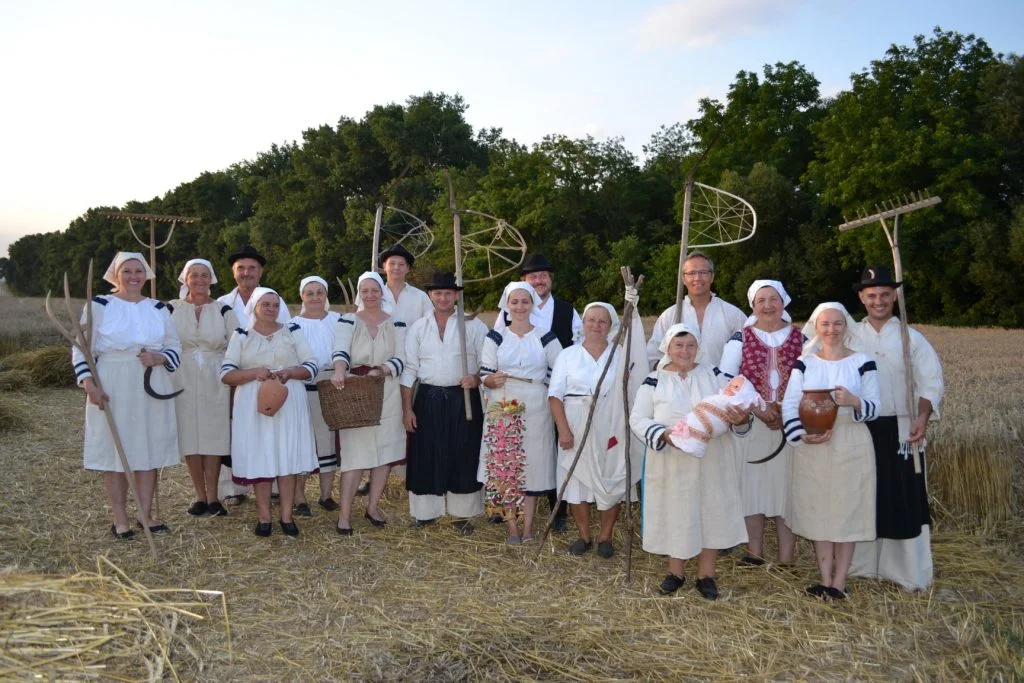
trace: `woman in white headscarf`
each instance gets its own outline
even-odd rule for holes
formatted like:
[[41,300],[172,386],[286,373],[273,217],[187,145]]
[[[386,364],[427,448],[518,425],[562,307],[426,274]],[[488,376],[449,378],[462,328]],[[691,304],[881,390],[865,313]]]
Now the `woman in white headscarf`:
[[[736,438],[729,432],[710,441],[703,457],[698,458],[680,451],[668,440],[670,429],[704,398],[718,393],[721,383],[711,367],[701,362],[700,333],[693,325],[678,323],[668,329],[659,347],[663,355],[657,370],[648,375],[639,390],[631,412],[630,425],[634,434],[646,443],[643,473],[642,531],[644,549],[649,552],[668,556],[668,573],[658,589],[664,596],[673,593],[683,586],[685,560],[698,556],[696,588],[705,599],[715,600],[718,596],[715,568],[719,550],[747,541],[734,458]],[[730,406],[726,413],[733,425],[747,425],[748,413]]]
[[239,326],[238,318],[231,307],[217,302],[211,295],[211,286],[218,282],[212,265],[208,260],[196,258],[187,261],[178,277],[181,286],[178,299],[170,301],[171,317],[182,345],[181,368],[176,374],[176,385],[185,391],[175,397],[179,449],[187,465],[196,496],[188,511],[191,516],[226,516],[227,511],[218,498],[218,481],[222,457],[230,455],[230,390],[219,380],[219,372],[230,337]]
[[[329,429],[322,415],[317,383],[330,380],[334,373],[331,360],[340,314],[329,310],[328,285],[324,278],[314,275],[301,280],[299,290],[301,308],[299,314],[288,321],[301,327],[320,370],[318,375],[305,383],[309,405],[310,416],[314,431],[319,469],[319,494],[318,505],[328,511],[338,510],[339,506],[332,496],[333,485],[338,464],[336,432]],[[312,513],[305,495],[306,475],[299,474],[296,481],[295,514],[301,517],[311,517]]]
[[[794,532],[812,541],[822,581],[807,588],[807,593],[825,599],[845,599],[846,580],[856,542],[874,540],[876,492],[873,442],[865,422],[876,418],[880,397],[875,361],[864,354],[853,352],[848,345],[854,322],[841,303],[828,302],[818,305],[805,326],[804,335],[813,336],[791,374],[782,405],[783,429],[788,440],[796,444],[791,464],[791,482],[785,517]],[[804,389],[830,389],[839,410],[834,426],[823,434],[808,434],[798,413]]]
[[[247,328],[237,330],[231,337],[221,368],[221,382],[236,387],[233,400],[231,455],[234,482],[244,485],[253,485],[257,505],[258,521],[254,531],[258,537],[271,536],[271,483],[276,479],[280,497],[280,527],[286,535],[294,537],[300,533],[292,518],[296,475],[315,471],[317,467],[316,450],[304,383],[317,375],[318,367],[315,357],[298,325],[277,323],[282,298],[273,289],[258,287],[253,290],[245,310],[249,320]],[[274,415],[266,415],[258,410],[260,383],[273,379],[280,381],[286,387],[286,399]]]
[[764,563],[763,541],[766,517],[775,521],[779,564],[790,565],[795,561],[796,539],[784,520],[792,447],[786,444],[783,436],[780,405],[793,367],[802,353],[804,338],[800,330],[791,324],[791,318],[785,309],[791,300],[781,282],[774,280],[756,280],[749,286],[747,295],[752,314],[745,322],[743,330],[733,335],[723,349],[719,369],[728,379],[741,374],[750,381],[767,404],[767,410],[755,410],[750,434],[736,445],[744,514],[749,540],[746,554],[741,560],[744,564],[759,565]]
[[[640,479],[641,441],[634,439],[630,451],[632,481],[626,482],[625,445],[632,436],[625,415],[622,386],[625,368],[630,367],[629,400],[633,398],[645,374],[646,356],[643,328],[638,315],[632,317],[633,335],[630,358],[625,358],[624,350],[613,345],[619,323],[618,315],[609,303],[592,302],[583,309],[583,340],[560,353],[553,368],[548,397],[557,431],[558,444],[556,486],[560,488],[567,479],[584,431],[591,402],[597,401],[590,431],[579,460],[565,489],[564,498],[569,506],[580,537],[569,545],[570,554],[581,555],[593,548],[590,526],[590,503],[596,503],[600,518],[600,530],[597,538],[599,555],[607,560],[614,555],[612,536],[620,504],[624,500],[627,486],[633,486]],[[598,382],[610,355],[612,360],[602,383]],[[626,291],[635,305],[637,298],[635,291]]]
[[485,484],[485,501],[488,515],[501,515],[507,526],[507,543],[517,545],[531,540],[537,496],[546,495],[555,489],[555,438],[551,413],[547,399],[547,387],[553,367],[562,347],[554,332],[545,333],[531,324],[530,315],[533,308],[541,303],[539,296],[527,282],[515,281],[505,287],[499,305],[499,317],[507,313],[509,322],[502,330],[489,330],[481,354],[480,376],[485,387],[489,390],[485,415],[486,423],[481,452],[481,482]]
[[[151,518],[157,469],[180,463],[171,374],[179,367],[181,346],[166,304],[147,297],[141,292],[145,283],[155,275],[141,253],[118,251],[104,275],[104,280],[113,285],[112,295],[96,296],[87,304],[92,314],[91,352],[95,358],[98,377],[93,377],[82,353],[76,347],[72,351],[72,360],[77,382],[87,393],[84,442],[84,469],[103,472],[104,485],[113,515],[112,535],[125,540],[135,539],[135,533],[127,515],[127,495],[129,488],[103,409],[111,411],[120,436],[128,463],[133,472],[139,497],[138,525],[148,525],[152,533],[165,533],[170,529],[162,522]],[[85,324],[87,311],[83,311],[81,322]]]
[[404,322],[392,320],[389,306],[384,297],[385,283],[376,272],[364,272],[358,279],[357,288],[359,311],[340,316],[332,356],[334,372],[331,382],[343,389],[347,377],[371,375],[385,377],[381,419],[379,425],[343,430],[340,435],[341,504],[336,532],[345,536],[352,534],[351,510],[362,475],[367,469],[370,474],[370,490],[364,517],[374,527],[385,527],[386,522],[379,505],[392,463],[405,459],[406,434],[402,421],[402,409],[399,381],[404,365],[406,326]]

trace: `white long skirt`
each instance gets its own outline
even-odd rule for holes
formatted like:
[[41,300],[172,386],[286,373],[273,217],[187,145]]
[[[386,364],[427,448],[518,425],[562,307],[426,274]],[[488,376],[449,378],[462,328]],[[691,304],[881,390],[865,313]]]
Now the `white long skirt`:
[[748,461],[762,459],[775,450],[783,438],[782,432],[769,429],[763,422],[755,418],[750,433],[744,437],[736,438],[736,455],[740,476],[740,489],[744,517],[759,514],[769,517],[781,516],[785,514],[793,446],[787,442],[780,453],[770,461],[760,464],[752,464]]
[[[627,486],[623,438],[633,438],[621,410],[616,410],[607,396],[595,411],[590,431],[578,463],[565,489],[564,500],[571,504],[596,503],[599,510],[608,510],[624,500]],[[589,396],[565,397],[563,404],[568,424],[574,436],[574,447],[567,450],[558,448],[556,484],[559,488],[565,482],[583,434],[591,399]],[[631,473],[633,486],[640,478],[643,447],[635,438],[631,446]],[[635,485],[631,493],[631,500],[637,500]]]
[[689,559],[699,554],[703,548],[720,549],[733,547],[747,541],[735,463],[734,436],[728,434],[711,440],[703,458],[697,458],[669,445],[659,451],[647,448],[643,469],[642,537],[644,551],[679,559]]
[[219,372],[224,353],[220,351],[196,350],[181,353],[181,366],[174,374],[174,385],[185,390],[174,399],[177,422],[179,448],[182,455],[200,455],[222,456],[230,454],[230,388],[220,381]]
[[237,482],[247,483],[276,477],[313,472],[317,469],[316,449],[304,384],[298,380],[288,380],[288,396],[279,411],[271,418],[257,411],[258,381],[253,381],[237,387],[234,398],[231,451],[233,476]]
[[[536,493],[548,492],[556,488],[556,456],[557,443],[553,421],[547,396],[547,386],[540,382],[528,383],[511,380],[503,388],[490,391],[486,402],[517,400],[525,406],[523,447],[526,456],[525,491]],[[487,446],[484,442],[481,448],[480,466],[478,472],[478,481],[486,484]],[[485,422],[484,430],[485,436],[488,428]]]
[[[121,352],[103,352],[97,363],[97,370],[102,388],[110,398],[107,408],[113,416],[129,465],[133,471],[147,471],[178,464],[180,460],[174,405],[174,401],[154,399],[145,393],[143,386],[144,367],[140,362],[135,351]],[[106,416],[101,410],[86,399],[84,445],[84,467],[88,470],[123,472],[124,468],[116,451]],[[151,386],[158,394],[170,394],[173,390],[170,374],[162,367],[155,367],[151,377]]]

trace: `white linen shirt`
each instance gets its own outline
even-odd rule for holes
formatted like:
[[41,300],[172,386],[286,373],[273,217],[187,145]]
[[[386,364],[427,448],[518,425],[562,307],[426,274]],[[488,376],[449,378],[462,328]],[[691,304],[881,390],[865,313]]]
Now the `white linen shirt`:
[[[698,326],[696,310],[690,302],[689,296],[684,297],[681,321],[699,329],[701,337],[701,348],[703,352],[703,362],[712,367],[719,365],[723,350],[727,342],[734,333],[742,330],[747,317],[741,310],[713,294],[712,299],[705,310],[702,324]],[[647,357],[651,367],[655,367],[662,357],[659,346],[668,328],[674,323],[675,304],[664,310],[655,323],[647,348]]]
[[[461,353],[456,313],[447,320],[443,340],[440,334],[435,315],[431,314],[414,322],[406,336],[405,365],[401,377],[401,386],[412,388],[417,379],[426,384],[448,387],[458,385],[464,374],[461,361]],[[481,352],[488,329],[481,320],[466,320],[466,351],[469,375],[479,374]]]
[[841,385],[860,398],[862,402],[860,411],[843,405],[839,410],[839,414],[851,414],[855,422],[873,421],[878,415],[879,397],[879,382],[875,361],[862,353],[854,353],[840,360],[825,360],[813,353],[802,356],[792,370],[782,404],[783,429],[787,440],[797,442],[806,432],[799,417],[799,406],[805,389],[834,389]]
[[[593,395],[598,381],[610,353],[618,348],[610,342],[600,357],[595,359],[580,343],[562,351],[558,356],[552,371],[548,394],[549,398],[555,398],[562,400],[569,395]],[[620,354],[616,351],[601,387],[601,396],[605,396],[616,385],[615,378]]]
[[[530,314],[530,324],[544,333],[551,331],[554,311],[554,297],[549,295],[546,301],[542,301],[541,305],[532,307]],[[571,328],[573,340],[577,340],[582,326],[582,320],[578,312],[573,308]],[[504,311],[499,310],[494,326],[495,330],[500,332],[506,328]]]
[[[249,322],[249,317],[244,309],[246,305],[239,293],[236,286],[232,291],[217,298],[218,302],[231,306],[237,316],[241,329],[247,329]],[[279,312],[277,318],[277,322],[281,324],[287,324],[292,317],[282,296]]]
[[390,314],[393,321],[404,322],[410,329],[413,323],[433,312],[433,305],[428,294],[424,291],[406,283],[397,298],[397,302],[389,286],[384,286],[383,300],[391,306]]

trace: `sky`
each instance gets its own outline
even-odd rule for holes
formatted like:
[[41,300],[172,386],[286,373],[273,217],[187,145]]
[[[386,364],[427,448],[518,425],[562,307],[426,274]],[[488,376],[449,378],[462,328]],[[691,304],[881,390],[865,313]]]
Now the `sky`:
[[338,0],[176,0],[172,3],[105,0],[83,2],[0,0],[0,126],[5,138],[0,160],[0,256],[21,235],[61,230],[91,207],[152,199],[201,174],[252,158],[272,144],[300,139],[303,130],[349,118],[360,119],[370,108],[430,91],[461,94],[469,106],[466,116],[474,128],[495,127],[528,146],[551,134],[620,138],[638,156],[657,128],[695,117],[700,97],[722,98],[740,70],[760,72],[764,65],[797,60],[817,77],[824,96],[848,88],[850,74],[864,70],[892,44],[908,45],[937,26],[983,37],[996,52],[1024,52],[1024,1],[864,0],[858,3],[790,0],[573,1],[399,0],[373,2]]

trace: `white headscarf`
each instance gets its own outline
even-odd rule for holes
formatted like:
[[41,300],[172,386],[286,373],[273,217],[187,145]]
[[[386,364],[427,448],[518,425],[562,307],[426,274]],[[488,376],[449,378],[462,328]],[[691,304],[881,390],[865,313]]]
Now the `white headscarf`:
[[804,345],[803,350],[805,354],[814,353],[821,345],[821,341],[815,332],[817,318],[824,311],[829,309],[840,311],[846,319],[846,332],[844,338],[844,342],[849,346],[848,342],[852,336],[855,322],[843,305],[837,302],[825,302],[816,307],[802,330],[803,335],[810,340]]
[[189,291],[187,284],[187,275],[192,266],[197,265],[203,265],[208,269],[211,275],[211,286],[218,282],[216,275],[211,262],[205,259],[195,258],[187,261],[183,267],[177,279],[181,286],[179,290],[179,298],[183,299],[188,295]]
[[355,304],[358,311],[364,310],[364,306],[358,292],[362,282],[368,279],[375,281],[381,289],[381,307],[382,311],[390,315],[393,310],[394,306],[390,298],[385,295],[386,291],[384,282],[380,275],[376,272],[366,271],[359,276],[356,286],[356,293]]
[[[786,291],[781,282],[776,280],[760,279],[753,282],[748,289],[747,294],[748,302],[751,309],[753,309],[756,293],[762,288],[767,287],[771,287],[775,289],[782,300],[784,309],[782,315],[782,320],[788,323],[792,323],[792,318],[785,308],[791,303],[791,298]],[[750,315],[744,323],[744,328],[753,325],[758,321],[756,315]]]
[[656,368],[661,369],[671,361],[668,355],[668,349],[671,342],[674,338],[684,333],[692,335],[695,339],[698,345],[698,351],[695,357],[695,363],[699,363],[703,357],[703,349],[701,336],[699,330],[694,326],[688,323],[681,322],[671,325],[667,330],[658,347],[663,356],[658,363]]
[[[300,301],[302,301],[302,294],[305,288],[309,283],[314,282],[321,284],[325,291],[325,295],[324,310],[329,310],[330,303],[326,295],[329,290],[327,282],[322,278],[315,275],[314,275],[303,278],[300,282],[299,291]],[[305,311],[305,304],[301,303],[299,315],[302,315]]]
[[519,280],[508,283],[504,289],[498,304],[500,316],[508,312],[507,307],[508,299],[512,291],[523,290],[529,293],[534,308],[540,307],[542,302],[539,296],[533,288],[527,282]]
[[[611,326],[607,338],[609,342],[614,342],[620,323],[619,318],[615,309],[611,304],[604,302],[590,302],[584,308],[580,318],[585,317],[588,310],[595,307],[600,307],[605,309],[609,313],[611,320]],[[578,339],[582,339],[584,335],[583,327],[581,327],[579,334]]]
[[144,268],[147,280],[154,279],[155,274],[143,255],[138,252],[121,252],[117,252],[104,274],[103,280],[114,286],[113,292],[118,291],[117,274],[123,264],[129,260],[136,260],[140,261]]
[[276,291],[266,287],[258,286],[253,291],[248,301],[245,306],[245,312],[248,318],[247,330],[252,329],[256,322],[255,309],[260,299],[266,295],[271,294],[280,297]]

